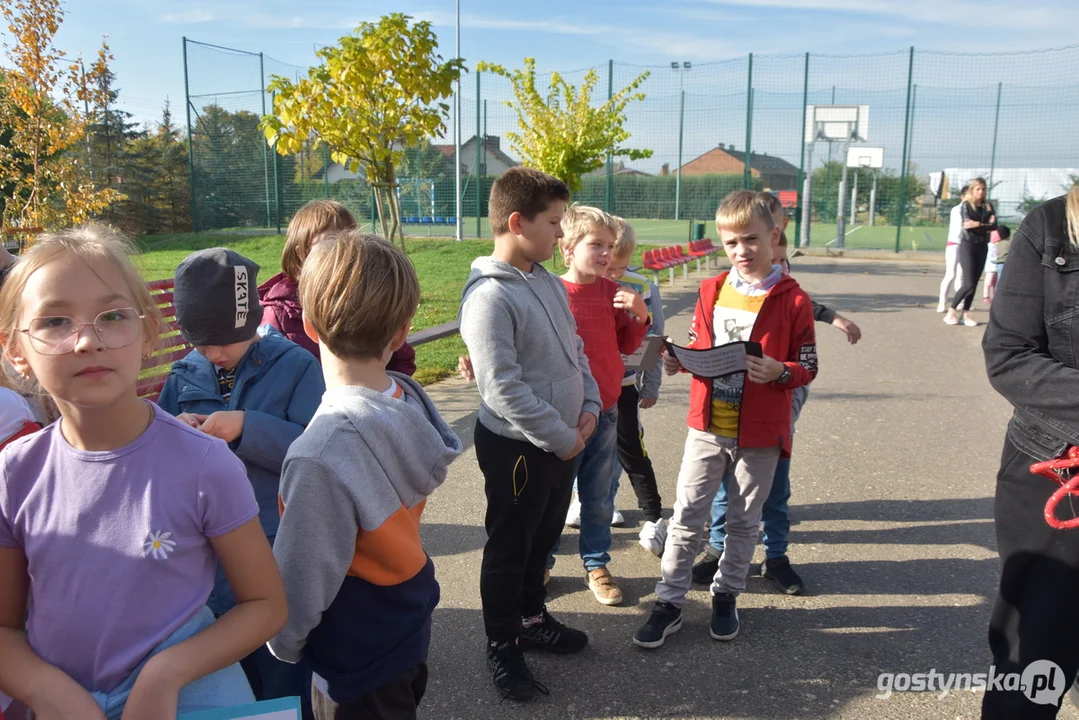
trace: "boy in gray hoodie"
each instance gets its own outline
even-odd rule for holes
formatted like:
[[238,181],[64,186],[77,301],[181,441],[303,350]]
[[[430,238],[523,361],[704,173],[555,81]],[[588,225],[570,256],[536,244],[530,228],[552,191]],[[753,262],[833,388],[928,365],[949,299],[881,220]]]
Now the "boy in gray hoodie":
[[432,562],[422,547],[418,525],[428,496],[444,481],[449,463],[462,452],[461,444],[420,386],[407,375],[385,371],[392,353],[404,343],[421,294],[413,266],[399,249],[375,236],[354,232],[320,242],[305,262],[299,284],[306,332],[319,344],[327,389],[312,421],[287,452],[280,488],[281,519],[274,550],[285,585],[289,607],[288,623],[268,645],[277,658],[293,663],[305,657],[314,672],[312,703],[316,720],[347,717],[413,718],[427,684],[426,658],[431,634],[431,616],[440,596]]
[[599,389],[591,373],[562,282],[540,264],[551,258],[562,232],[561,221],[570,193],[562,181],[535,170],[519,167],[506,171],[492,186],[488,216],[495,240],[493,255],[476,259],[464,290],[460,314],[461,334],[468,347],[481,400],[475,435],[476,457],[485,480],[487,541],[481,567],[481,599],[486,634],[488,663],[495,684],[505,697],[522,702],[547,689],[534,680],[523,659],[522,648],[565,654],[579,652],[587,645],[587,636],[556,621],[545,609],[544,575],[547,554],[561,533],[581,452],[595,429],[600,409]]

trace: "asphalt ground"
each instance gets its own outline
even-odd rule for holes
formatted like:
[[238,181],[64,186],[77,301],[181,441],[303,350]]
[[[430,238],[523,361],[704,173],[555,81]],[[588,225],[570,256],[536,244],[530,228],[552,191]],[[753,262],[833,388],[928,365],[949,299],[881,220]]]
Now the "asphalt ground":
[[[434,615],[428,692],[420,711],[424,718],[977,718],[981,692],[901,693],[878,699],[880,673],[981,673],[990,666],[986,629],[999,568],[992,524],[994,483],[1010,408],[988,385],[980,345],[984,328],[948,327],[934,311],[942,267],[931,260],[905,261],[810,257],[795,260],[794,276],[813,297],[859,323],[864,339],[852,348],[838,329],[817,323],[821,370],[797,427],[792,469],[790,558],[808,585],[804,596],[784,596],[753,572],[740,602],[741,634],[727,644],[709,638],[710,599],[706,587],[690,591],[682,630],[658,650],[644,651],[630,641],[651,610],[660,563],[636,544],[641,518],[625,476],[616,504],[627,515],[627,527],[614,530],[611,568],[626,597],[620,608],[599,606],[585,586],[574,530],[567,528],[549,590],[549,609],[559,619],[590,634],[589,648],[574,657],[528,654],[530,668],[551,693],[525,705],[501,701],[486,667],[479,593],[485,499],[471,439],[479,399],[474,387],[454,379],[430,387],[432,397],[468,449],[428,504],[423,525],[425,545],[436,565],[443,598]],[[658,406],[644,413],[645,437],[669,515],[686,432],[688,377],[665,378]],[[662,289],[669,335],[685,340],[701,272]],[[989,316],[978,295],[975,314],[982,322]],[[1067,702],[1060,717],[1079,718]]]

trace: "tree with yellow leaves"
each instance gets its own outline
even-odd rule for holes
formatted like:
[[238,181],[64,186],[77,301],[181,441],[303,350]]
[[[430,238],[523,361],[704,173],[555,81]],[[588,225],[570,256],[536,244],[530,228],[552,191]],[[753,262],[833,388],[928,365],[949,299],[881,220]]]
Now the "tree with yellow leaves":
[[542,96],[536,88],[535,58],[524,58],[524,70],[507,71],[503,66],[481,62],[476,70],[495,73],[511,80],[516,100],[503,103],[516,111],[520,132],[507,133],[511,146],[521,157],[524,164],[559,178],[574,192],[580,190],[582,176],[603,166],[607,157],[624,157],[632,160],[651,157],[653,151],[628,149],[621,146],[631,135],[624,127],[626,106],[631,102],[644,100],[645,95],[637,90],[650,73],[646,71],[600,106],[592,106],[592,94],[600,76],[595,70],[589,70],[579,91],[556,72],[552,73],[547,94]]
[[5,142],[0,145],[0,186],[4,191],[2,219],[4,226],[50,228],[82,223],[124,196],[112,189],[96,189],[90,177],[85,149],[79,146],[85,139],[90,120],[79,106],[86,102],[96,104],[98,79],[108,73],[109,48],[104,42],[89,70],[84,70],[80,61],[70,59],[55,47],[54,38],[65,16],[59,0],[0,0],[0,10],[14,42],[2,45],[7,63],[0,70],[0,127],[5,128]]
[[401,226],[396,168],[405,157],[404,151],[444,132],[449,107],[444,100],[452,95],[453,82],[459,78],[464,63],[458,58],[443,62],[430,22],[411,23],[408,15],[396,13],[382,17],[378,23],[361,22],[351,35],[341,38],[338,45],[322,48],[316,53],[322,62],[298,82],[274,75],[267,90],[273,94],[273,114],[263,116],[261,126],[269,143],[282,155],[294,155],[310,147],[310,141],[329,146],[332,159],[355,173],[362,166],[375,195],[384,237],[392,241]]

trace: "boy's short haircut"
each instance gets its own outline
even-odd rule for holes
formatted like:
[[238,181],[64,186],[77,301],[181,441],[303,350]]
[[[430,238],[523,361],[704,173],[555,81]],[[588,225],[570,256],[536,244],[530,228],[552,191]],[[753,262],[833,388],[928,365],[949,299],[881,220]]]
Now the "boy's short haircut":
[[358,230],[321,241],[311,252],[300,275],[299,294],[304,313],[319,339],[334,356],[344,359],[363,359],[380,357],[396,333],[408,325],[419,304],[420,288],[416,273],[410,261],[400,249],[379,237]]
[[960,196],[967,194],[970,189],[970,184],[969,183],[963,185],[960,190]]
[[1005,240],[1009,239],[1012,233],[1010,227],[1006,225],[1000,224],[998,227],[998,234],[1001,240]]
[[785,210],[777,195],[776,195],[769,191],[761,191],[761,196],[768,205],[769,210],[774,216],[778,214],[781,215],[785,213]]
[[618,226],[614,218],[604,211],[593,206],[575,204],[568,208],[562,220],[562,228],[564,235],[559,241],[560,248],[564,254],[572,251],[585,236],[599,228],[606,227],[617,237],[618,233]]
[[618,216],[610,216],[615,226],[615,244],[613,249],[613,253],[616,257],[623,258],[633,255],[636,249],[635,229],[626,220]]
[[325,232],[354,230],[357,226],[354,217],[344,205],[339,202],[331,200],[315,200],[304,205],[294,214],[287,228],[286,239],[281,258],[281,267],[286,276],[294,282],[298,282],[302,267],[311,250],[311,244],[318,235]]
[[769,231],[775,228],[775,221],[768,202],[761,197],[761,193],[747,190],[739,190],[731,193],[724,198],[716,212],[716,226],[718,231],[740,231],[745,229],[755,220],[761,221]]
[[509,218],[514,212],[518,213],[527,220],[532,221],[555,201],[560,200],[568,203],[570,196],[569,188],[560,180],[543,172],[521,166],[508,169],[495,181],[490,191],[488,214],[490,226],[495,237],[509,232]]

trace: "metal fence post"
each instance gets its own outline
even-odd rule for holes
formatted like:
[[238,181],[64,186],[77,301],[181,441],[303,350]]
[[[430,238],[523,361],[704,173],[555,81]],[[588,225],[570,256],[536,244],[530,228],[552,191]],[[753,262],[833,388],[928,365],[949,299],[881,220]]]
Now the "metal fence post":
[[190,206],[192,232],[198,233],[199,229],[197,214],[197,206],[195,190],[195,179],[193,149],[191,111],[191,104],[189,88],[187,48],[188,39],[184,36],[182,40],[184,70],[185,106],[187,125],[187,136]]
[[987,201],[993,188],[993,180],[995,172],[995,158],[997,146],[1002,87],[1002,82],[998,82],[998,91],[996,101],[996,106],[991,158],[989,180],[989,185],[987,191]]
[[684,140],[684,118],[685,92],[682,88],[680,95],[679,130],[678,157],[678,165],[676,175],[676,186],[674,216],[675,221],[680,220],[681,192],[681,186]]
[[[614,213],[613,202],[613,156],[609,151],[606,160],[606,187],[605,210],[609,213]],[[608,65],[608,101],[613,100],[613,59],[610,59]]]
[[[269,144],[263,141],[264,161],[264,179],[265,193],[266,215],[266,224],[268,228],[271,224],[270,184],[269,182]],[[260,72],[260,95],[262,115],[266,116],[265,89],[264,56],[261,51],[259,54]]]
[[[282,197],[279,173],[280,156],[277,152],[277,143],[275,142],[273,149],[273,156],[274,160],[273,165],[274,191],[276,222],[276,233],[281,235],[282,221]],[[274,97],[271,95],[271,105],[274,101]]]
[[752,116],[753,72],[753,53],[749,53],[748,58],[747,102],[746,133],[744,171],[744,176],[743,181],[745,189],[750,189],[752,177],[751,166]]
[[905,217],[906,201],[906,192],[909,138],[913,81],[914,48],[912,45],[909,52],[908,79],[904,128],[904,141],[903,145],[901,175],[898,200],[897,227],[895,250],[897,254],[900,250],[901,232]]
[[481,154],[486,152],[486,139],[481,137],[481,114],[482,110],[481,93],[481,72],[476,71],[476,89],[477,93],[476,104],[476,130],[475,139],[477,148],[474,172],[476,179],[475,189],[476,233],[478,239],[481,235],[481,198],[482,174],[483,166]]
[[802,218],[801,207],[808,199],[804,191],[805,175],[805,158],[806,144],[805,140],[806,128],[806,109],[808,102],[808,90],[810,54],[806,51],[805,56],[802,114],[803,123],[802,124],[800,162],[796,185],[796,190],[801,192],[799,206],[796,210],[794,244],[797,249],[801,244],[801,234]]

